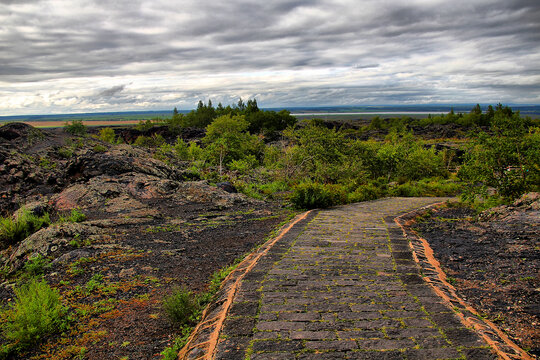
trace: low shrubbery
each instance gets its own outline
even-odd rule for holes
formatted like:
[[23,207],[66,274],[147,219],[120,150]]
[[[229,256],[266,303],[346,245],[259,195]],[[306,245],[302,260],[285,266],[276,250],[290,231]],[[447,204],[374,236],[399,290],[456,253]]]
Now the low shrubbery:
[[61,223],[66,222],[70,222],[75,223],[82,222],[86,220],[86,215],[78,208],[73,208],[69,214],[70,215],[60,215],[59,220],[57,220]]
[[340,188],[314,182],[304,182],[306,183],[301,183],[294,188],[294,191],[291,197],[291,201],[294,206],[298,208],[312,209],[315,208],[326,208],[343,202],[344,196]]
[[14,244],[24,239],[41,228],[50,225],[51,221],[48,212],[41,216],[36,215],[24,208],[21,208],[17,216],[11,217],[0,218],[0,245],[4,246]]
[[61,331],[67,328],[66,312],[67,308],[61,304],[59,292],[52,288],[43,280],[38,280],[34,278],[27,283],[15,289],[15,299],[11,306],[2,314],[2,331],[5,338],[9,343],[3,345],[0,349],[0,356],[5,357],[10,354],[27,348],[34,345],[48,335]]
[[198,298],[190,291],[184,288],[176,288],[172,294],[166,297],[163,301],[163,308],[171,323],[179,327],[187,325],[193,325],[197,320],[201,306]]
[[83,136],[87,134],[87,129],[85,125],[83,124],[82,120],[73,120],[70,122],[66,122],[64,126],[64,130],[69,133],[73,135],[79,136]]

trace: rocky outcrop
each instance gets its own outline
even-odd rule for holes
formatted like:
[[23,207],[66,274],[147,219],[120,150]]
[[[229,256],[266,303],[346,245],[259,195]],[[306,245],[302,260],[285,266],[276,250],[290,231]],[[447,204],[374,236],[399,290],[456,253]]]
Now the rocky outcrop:
[[525,194],[511,204],[488,209],[480,214],[479,220],[484,221],[496,221],[512,223],[538,224],[540,217],[540,193],[536,192],[531,192],[526,194]]
[[67,165],[66,176],[73,180],[87,180],[100,175],[116,176],[131,172],[155,176],[161,178],[175,180],[183,180],[182,172],[165,164],[164,162],[150,157],[148,151],[136,148],[129,145],[121,145],[103,153],[99,153],[89,150],[69,161]]
[[8,261],[8,266],[12,271],[21,268],[24,263],[29,259],[38,255],[48,256],[54,253],[60,253],[62,249],[67,247],[72,239],[78,237],[86,239],[91,239],[104,233],[103,229],[90,225],[78,223],[63,223],[44,228],[33,234],[21,242],[12,253]]

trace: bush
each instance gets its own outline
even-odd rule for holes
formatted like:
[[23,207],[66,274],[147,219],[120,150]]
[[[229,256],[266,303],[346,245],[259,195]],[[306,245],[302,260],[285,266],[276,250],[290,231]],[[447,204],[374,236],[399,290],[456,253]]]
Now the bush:
[[294,206],[298,208],[312,209],[317,208],[326,208],[339,203],[342,202],[342,196],[336,187],[333,187],[314,182],[306,182],[300,184],[295,187],[291,200]]
[[81,222],[86,220],[86,216],[85,214],[81,212],[79,208],[75,208],[77,209],[72,209],[70,215],[68,216],[60,216],[59,221],[60,222],[70,222],[74,223]]
[[103,141],[106,142],[113,144],[116,142],[116,136],[114,130],[111,128],[107,127],[107,128],[100,129],[99,132],[98,138]]
[[165,140],[162,135],[158,134],[151,137],[146,136],[142,135],[138,137],[137,138],[134,143],[134,145],[145,147],[158,147],[164,144],[165,144]]
[[360,202],[372,200],[382,197],[386,195],[384,188],[376,186],[373,184],[363,185],[359,186],[356,190],[348,195],[348,202],[352,203],[355,202]]
[[83,136],[86,135],[87,129],[85,125],[83,124],[82,120],[72,120],[72,122],[71,123],[67,122],[65,123],[64,128],[65,131],[73,135]]
[[23,268],[25,273],[31,277],[39,276],[43,273],[46,268],[50,267],[50,261],[46,258],[39,254],[36,256],[32,257],[25,263]]
[[198,298],[190,291],[184,288],[178,288],[173,291],[174,292],[163,300],[163,309],[171,322],[179,327],[186,325],[193,325],[196,323],[198,314],[200,310],[200,306]]
[[102,153],[107,152],[108,149],[104,146],[100,144],[96,144],[93,148],[93,151],[97,153]]
[[0,218],[0,243],[7,245],[13,244],[25,239],[27,237],[41,228],[50,225],[50,218],[48,213],[46,213],[42,216],[38,216],[33,214],[24,208],[22,208],[16,218],[12,217]]
[[63,158],[66,159],[67,159],[71,158],[74,154],[73,150],[69,148],[63,147],[58,149],[58,155]]
[[16,299],[6,313],[6,320],[2,326],[3,336],[12,343],[11,349],[21,350],[28,347],[36,343],[45,336],[65,329],[68,326],[64,317],[66,309],[61,303],[59,294],[57,290],[53,289],[43,280],[39,281],[34,278],[28,283],[14,290]]

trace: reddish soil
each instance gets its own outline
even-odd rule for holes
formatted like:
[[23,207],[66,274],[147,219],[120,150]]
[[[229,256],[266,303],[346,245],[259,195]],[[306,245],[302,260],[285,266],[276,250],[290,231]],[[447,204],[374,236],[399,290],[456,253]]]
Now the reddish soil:
[[540,356],[540,238],[539,219],[536,215],[530,216],[526,222],[518,215],[526,210],[510,207],[503,210],[513,216],[491,216],[476,217],[474,211],[467,208],[443,208],[436,211],[426,220],[417,223],[417,230],[429,243],[450,281],[456,288],[460,296],[484,316],[506,332],[514,342],[534,356]]

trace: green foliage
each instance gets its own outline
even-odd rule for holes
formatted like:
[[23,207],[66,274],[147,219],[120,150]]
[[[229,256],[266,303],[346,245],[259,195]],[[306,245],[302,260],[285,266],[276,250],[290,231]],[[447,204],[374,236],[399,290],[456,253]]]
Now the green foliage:
[[145,147],[158,147],[164,144],[165,140],[162,135],[158,134],[150,137],[142,135],[137,137],[137,138],[134,143],[134,145]]
[[381,197],[386,195],[385,187],[377,186],[372,183],[368,183],[370,184],[361,185],[357,187],[354,191],[348,194],[347,201],[351,203],[356,202],[360,202],[374,200]]
[[97,153],[102,153],[107,152],[108,148],[100,144],[97,144],[93,146],[92,150]]
[[259,162],[256,157],[252,154],[251,154],[241,159],[231,161],[228,165],[229,170],[235,171],[241,174],[246,174],[251,170],[258,166]]
[[43,280],[32,279],[29,282],[14,290],[15,294],[15,300],[5,314],[5,321],[2,325],[2,331],[5,338],[10,342],[8,346],[3,348],[4,354],[25,349],[37,343],[46,336],[67,328],[67,322],[64,317],[67,311],[66,307],[62,305],[58,291],[52,288]]
[[58,149],[58,155],[63,158],[66,159],[68,159],[72,157],[74,153],[74,151],[70,148],[66,147],[62,147]]
[[41,228],[46,227],[51,223],[49,213],[39,216],[33,214],[25,208],[21,208],[16,217],[5,217],[7,218],[0,217],[0,244],[4,246],[14,244],[24,239]]
[[184,288],[176,288],[172,294],[166,297],[163,301],[163,308],[170,321],[175,325],[179,327],[186,325],[195,325],[200,308],[199,299],[190,291]]
[[190,154],[189,150],[188,145],[181,137],[177,137],[177,139],[174,145],[174,152],[178,159],[183,160],[190,160]]
[[291,201],[295,207],[303,209],[326,208],[336,204],[342,203],[344,199],[344,195],[339,188],[314,182],[304,182],[295,186]]
[[40,157],[39,162],[39,166],[47,170],[52,170],[56,168],[57,164],[53,162],[47,157],[43,156],[44,157]]
[[32,277],[38,276],[43,274],[44,270],[50,267],[50,261],[46,258],[39,254],[28,259],[25,263],[23,267],[24,272],[27,276]]
[[82,136],[86,135],[87,131],[87,127],[83,124],[82,120],[72,120],[70,124],[70,122],[66,122],[64,126],[64,130],[72,135]]
[[459,177],[470,184],[469,188],[464,195],[464,199],[472,201],[479,195],[486,198],[488,187],[494,188],[499,196],[511,200],[528,191],[539,189],[540,170],[539,166],[540,156],[540,136],[537,130],[528,130],[527,119],[521,118],[518,114],[514,114],[507,108],[500,106],[496,111],[490,129],[490,133],[482,132],[477,133],[471,144],[465,163],[459,172]]
[[68,216],[60,216],[59,218],[59,222],[61,223],[66,222],[70,222],[75,223],[82,222],[86,220],[86,215],[79,209],[81,208],[73,208]]
[[247,132],[248,124],[244,116],[235,116],[226,115],[216,118],[206,129],[206,134],[202,141],[207,145],[205,151],[208,155],[210,161],[214,164],[219,165],[220,175],[224,165],[234,160],[241,159],[249,155],[256,155],[263,150],[261,148],[262,145],[257,137],[251,135]]
[[111,144],[115,144],[116,142],[116,135],[113,129],[109,127],[104,128],[99,130],[98,138],[103,141]]

